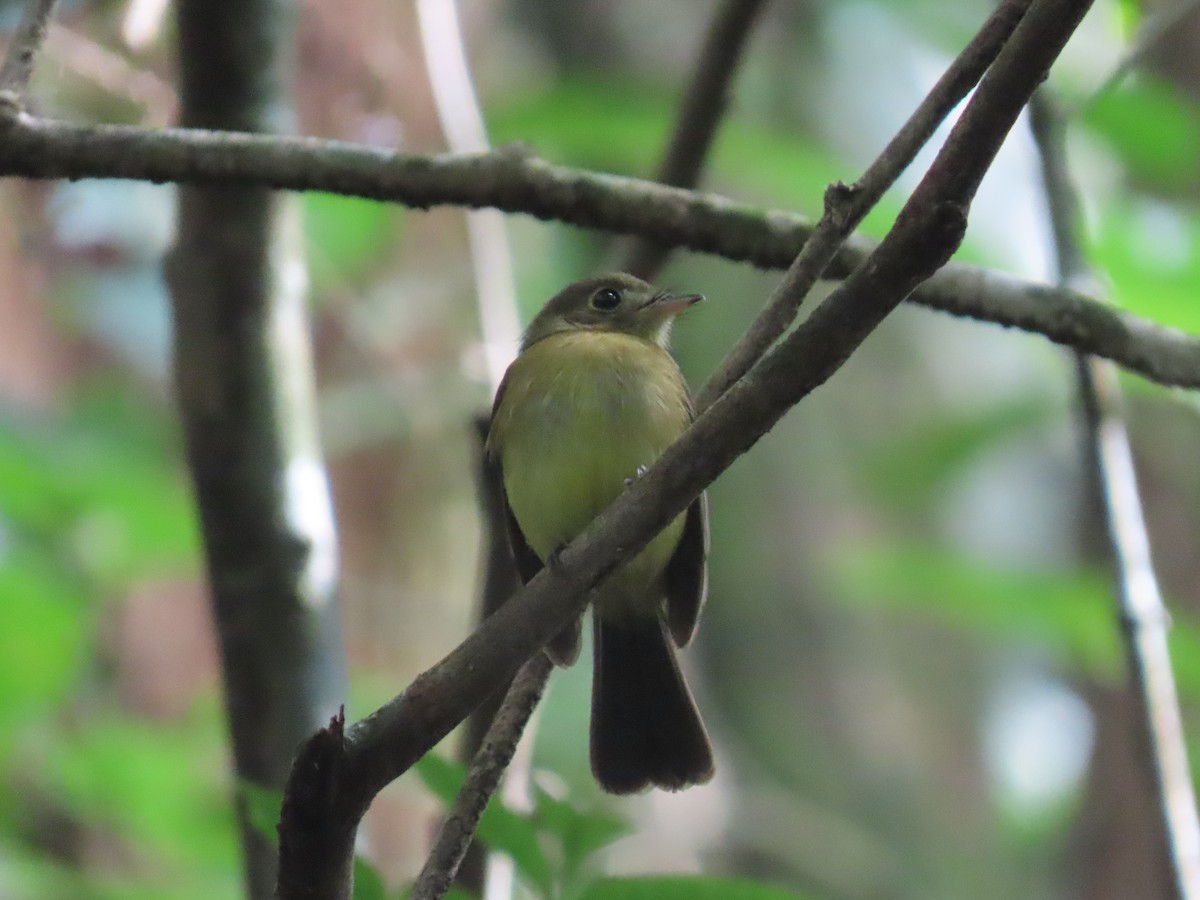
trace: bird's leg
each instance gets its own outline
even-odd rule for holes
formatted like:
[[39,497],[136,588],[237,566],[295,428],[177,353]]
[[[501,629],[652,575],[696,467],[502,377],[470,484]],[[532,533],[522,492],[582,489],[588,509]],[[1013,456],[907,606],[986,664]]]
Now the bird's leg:
[[550,569],[556,574],[561,573],[563,567],[562,562],[562,555],[567,545],[564,543],[555,547],[548,556],[545,562],[545,566]]

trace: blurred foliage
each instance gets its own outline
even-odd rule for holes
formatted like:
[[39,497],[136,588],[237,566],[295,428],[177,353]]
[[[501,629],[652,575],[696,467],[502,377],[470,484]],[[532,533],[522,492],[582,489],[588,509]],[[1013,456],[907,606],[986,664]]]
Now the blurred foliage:
[[[588,810],[575,798],[557,799],[535,784],[532,811],[520,813],[492,798],[480,821],[476,836],[493,850],[510,856],[520,877],[542,897],[587,900],[640,900],[644,898],[723,898],[731,900],[802,900],[799,894],[741,879],[673,876],[630,878],[597,877],[600,869],[596,855],[617,840],[632,833],[632,824],[604,810]],[[449,809],[465,779],[466,767],[430,753],[414,769],[428,789]]]
[[[604,810],[586,811],[572,803],[555,798],[540,788],[535,788],[533,810],[527,813],[518,812],[493,799],[480,820],[476,836],[491,849],[507,854],[513,861],[520,876],[543,897],[574,896],[580,888],[594,877],[594,869],[587,866],[596,853],[631,831],[630,823]],[[427,755],[414,767],[425,786],[449,809],[465,779],[465,767],[432,753]]]
[[[194,897],[236,891],[238,883],[232,812],[221,786],[224,750],[218,707],[210,702],[175,723],[152,722],[116,708],[108,697],[111,679],[99,650],[108,603],[141,579],[194,569],[197,551],[195,525],[177,460],[177,448],[161,408],[133,405],[127,393],[96,385],[75,395],[72,408],[59,416],[38,416],[9,409],[0,421],[0,507],[3,517],[3,552],[0,556],[0,715],[0,798],[7,845],[22,858],[47,840],[51,849],[72,835],[54,854],[4,870],[5,896]],[[73,855],[103,853],[104,865],[83,880]]]
[[[1080,896],[1088,868],[1069,855],[1091,833],[1125,848],[1151,829],[1104,792],[1125,823],[1103,818],[1084,770],[1065,773],[1066,795],[1041,808],[990,773],[985,719],[1014,671],[1019,685],[1052,681],[1088,700],[1120,689],[1122,652],[1105,564],[1081,552],[1089,522],[1067,425],[1070,366],[1042,340],[906,309],[886,324],[838,376],[802,404],[714,487],[713,597],[688,663],[718,745],[719,779],[701,791],[616,805],[597,794],[586,765],[587,667],[556,674],[542,710],[534,761],[554,774],[535,783],[530,811],[490,806],[479,837],[512,859],[525,891],[548,897],[616,898],[955,897],[1056,900]],[[4,195],[0,258],[34,301],[0,290],[3,358],[55,384],[31,401],[15,378],[0,384],[0,889],[4,898],[234,898],[242,890],[216,686],[168,712],[142,710],[122,686],[126,662],[115,634],[129,599],[144,590],[171,604],[161,581],[199,582],[200,548],[166,381],[168,307],[159,268],[169,233],[171,192],[98,181]],[[475,528],[470,470],[446,471],[473,451],[461,416],[482,394],[470,371],[477,331],[460,216],[311,193],[301,199],[323,385],[383,384],[339,424],[333,466],[343,539],[345,597],[357,712],[392,694],[458,636],[428,625],[473,562],[462,536]],[[777,4],[755,39],[702,185],[748,203],[818,215],[827,183],[852,179],[991,7],[988,2]],[[1154,10],[1137,0],[1110,0],[1057,81],[1073,111],[1072,162],[1087,205],[1091,257],[1115,304],[1163,324],[1200,333],[1199,92],[1159,60],[1096,93]],[[523,142],[551,161],[649,178],[670,131],[703,17],[689,4],[579,3],[555,25],[532,0],[471,10],[487,124],[494,144]],[[383,32],[372,8],[353,4],[306,33],[301,101],[322,133],[399,135],[405,147],[441,146],[413,68],[415,28]],[[1200,698],[1200,577],[1192,552],[1200,534],[1200,477],[1194,464],[1200,417],[1174,393],[1140,386],[1130,401],[1152,532],[1175,625],[1170,641],[1190,732]],[[112,56],[85,53],[39,68],[49,107],[82,119],[140,113],[120,91],[122,65],[168,80],[167,37],[140,51],[120,44],[121,3],[62,5],[66,23]],[[683,368],[698,383],[766,299],[775,277],[681,253],[665,277],[711,298],[674,337]],[[1009,144],[999,212],[977,202],[968,257],[996,262],[1046,256],[1035,165],[1020,134]],[[617,241],[512,216],[509,226],[523,317],[564,283],[611,260]],[[356,897],[378,900],[414,874],[382,851],[356,865]],[[914,63],[902,79],[866,51],[835,66],[869,24]],[[462,768],[430,755],[417,775],[444,805],[460,785]],[[272,835],[278,796],[241,787],[259,828]],[[586,26],[589,64],[565,66],[554,47]],[[872,101],[879,78],[912,96],[908,109]],[[891,194],[864,229],[880,236],[900,205]],[[1065,731],[1052,725],[1036,735],[1037,758],[1049,757]],[[398,408],[407,415],[402,441],[375,426]],[[612,871],[694,871],[728,875],[614,877]],[[1105,746],[1079,751],[1103,771]],[[1067,525],[1036,544],[1047,521]],[[1040,472],[1029,489],[1013,472]],[[0,3],[0,28],[18,6]]]
[[1102,575],[1081,570],[1054,572],[1004,569],[966,556],[947,555],[939,546],[906,546],[900,541],[876,548],[860,543],[851,554],[834,562],[845,599],[869,604],[876,610],[890,609],[932,615],[1003,644],[1018,638],[1064,656],[1062,664],[1080,667],[1094,677],[1114,680],[1120,672],[1120,641],[1112,626],[1113,613],[1107,581]]
[[[495,144],[525,143],[549,159],[596,170],[652,178],[672,126],[679,97],[676,91],[617,79],[565,77],[543,92],[525,94],[489,109],[489,128]],[[775,208],[799,211],[814,217],[820,215],[824,186],[834,180],[850,180],[857,175],[820,143],[780,126],[762,122],[734,110],[723,123],[704,176],[704,184],[711,189]],[[886,201],[871,212],[864,227],[867,232],[881,237],[900,206]]]
[[[489,804],[480,820],[477,833],[480,839],[494,849],[507,854],[513,859],[519,874],[544,895],[550,895],[554,878],[549,861],[540,844],[536,828],[531,817],[522,815],[502,805]],[[428,753],[414,769],[423,782],[447,808],[452,804],[465,778],[465,768],[461,765]]]
[[661,877],[620,878],[603,879],[590,886],[581,896],[581,900],[803,900],[803,895],[791,891],[759,884],[745,880],[691,876],[659,876]]
[[303,195],[303,209],[309,273],[318,294],[336,288],[355,286],[369,277],[387,248],[400,238],[399,225],[403,218],[401,209],[393,205],[352,197],[313,192]]
[[1103,272],[1111,284],[1115,301],[1124,308],[1157,322],[1194,333],[1200,332],[1200,313],[1196,302],[1196,287],[1200,280],[1200,218],[1152,200],[1114,204],[1101,221],[1094,240],[1095,255],[1104,261]]
[[1117,89],[1104,91],[1088,105],[1081,121],[1096,134],[1104,138],[1120,157],[1128,176],[1153,191],[1166,193],[1194,185],[1200,175],[1200,162],[1194,150],[1200,140],[1200,112],[1193,103],[1160,81],[1152,78],[1142,77],[1122,83]]

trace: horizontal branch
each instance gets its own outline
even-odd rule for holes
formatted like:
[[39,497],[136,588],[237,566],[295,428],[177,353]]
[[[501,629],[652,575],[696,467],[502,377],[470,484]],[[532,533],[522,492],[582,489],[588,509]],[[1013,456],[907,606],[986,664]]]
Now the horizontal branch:
[[[0,120],[0,176],[71,179],[101,177],[196,184],[245,184],[300,191],[325,191],[425,208],[443,205],[489,207],[599,230],[629,234],[766,268],[787,268],[812,230],[812,222],[798,215],[740,204],[720,196],[664,186],[643,180],[564,167],[512,149],[469,155],[418,155],[338,141],[180,129],[151,130],[117,125],[84,126],[16,114]],[[1200,339],[1091,300],[1082,294],[962,264],[950,264],[914,292],[909,300],[942,311],[1040,334],[1054,342],[1106,358],[1153,381],[1172,386],[1200,387]],[[856,234],[828,267],[829,276],[843,278],[869,255],[876,243]]]

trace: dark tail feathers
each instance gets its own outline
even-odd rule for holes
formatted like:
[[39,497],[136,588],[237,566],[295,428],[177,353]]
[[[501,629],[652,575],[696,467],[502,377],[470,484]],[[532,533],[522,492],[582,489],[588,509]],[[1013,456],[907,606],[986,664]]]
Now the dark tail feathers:
[[590,753],[593,773],[603,789],[614,794],[636,793],[652,785],[674,791],[711,780],[714,772],[712,750],[697,709],[684,680],[663,623],[655,619],[618,623],[606,622],[595,616],[595,642]]

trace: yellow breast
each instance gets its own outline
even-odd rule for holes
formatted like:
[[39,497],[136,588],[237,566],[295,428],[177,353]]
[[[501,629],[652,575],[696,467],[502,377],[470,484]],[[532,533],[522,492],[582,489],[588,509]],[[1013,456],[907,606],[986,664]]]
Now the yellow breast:
[[[514,362],[507,375],[503,395],[494,413],[488,449],[499,458],[510,506],[531,548],[543,559],[580,533],[606,506],[686,428],[690,418],[686,387],[674,359],[657,344],[621,333],[580,331],[552,335],[533,344]],[[682,518],[671,525],[626,569],[629,576],[642,579],[657,577],[670,558],[682,529]]]

